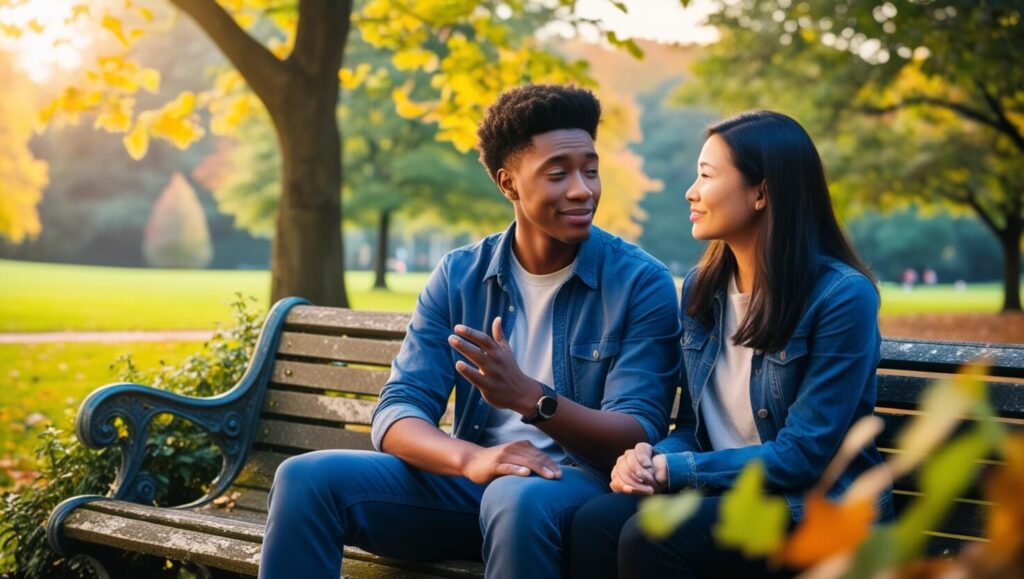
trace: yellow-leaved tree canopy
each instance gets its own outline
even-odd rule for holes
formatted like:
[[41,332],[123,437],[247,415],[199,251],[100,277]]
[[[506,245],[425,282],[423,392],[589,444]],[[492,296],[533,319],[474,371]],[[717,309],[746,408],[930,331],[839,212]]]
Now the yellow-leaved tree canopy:
[[0,93],[0,236],[17,244],[40,233],[40,221],[36,207],[42,197],[42,191],[48,183],[47,164],[35,158],[27,145],[33,131],[32,101],[28,86],[17,74],[7,57],[0,53],[0,78],[5,88]]
[[[295,294],[323,305],[348,306],[343,277],[340,192],[343,184],[341,144],[345,128],[335,115],[340,93],[373,80],[376,71],[365,63],[345,61],[350,31],[375,48],[391,51],[395,69],[423,71],[416,80],[397,87],[390,94],[399,115],[437,124],[438,137],[465,151],[475,144],[474,130],[487,106],[506,88],[530,81],[590,83],[584,62],[570,62],[546,51],[534,32],[552,22],[598,29],[612,43],[638,53],[636,45],[602,29],[601,24],[575,15],[576,0],[518,0],[513,2],[478,0],[115,0],[68,5],[67,22],[91,22],[113,46],[85,68],[42,113],[43,123],[75,121],[83,114],[93,115],[97,128],[124,134],[125,147],[135,158],[145,155],[151,138],[164,139],[184,149],[205,133],[228,134],[252,113],[264,109],[271,119],[281,150],[281,195],[276,217],[272,256],[272,299]],[[181,11],[198,25],[234,66],[219,75],[208,90],[169,96],[162,105],[141,110],[136,97],[141,92],[157,93],[161,81],[158,72],[135,60],[133,48],[140,39],[168,28]],[[30,25],[3,24],[0,34],[37,33],[46,26],[34,20]],[[0,7],[25,4],[28,0],[0,0]],[[624,2],[608,2],[625,11]]]

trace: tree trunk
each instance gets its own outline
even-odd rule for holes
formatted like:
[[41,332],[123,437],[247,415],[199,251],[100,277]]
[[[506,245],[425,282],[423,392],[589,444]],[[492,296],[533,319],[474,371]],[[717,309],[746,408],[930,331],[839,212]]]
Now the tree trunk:
[[1001,232],[1000,241],[1003,251],[1004,265],[1003,284],[1004,295],[1003,312],[1018,312],[1022,310],[1020,297],[1021,253],[1021,238],[1024,227],[1024,218],[1019,214],[1015,216],[1008,214],[1006,228]]
[[375,279],[373,287],[376,289],[387,289],[386,278],[386,269],[388,250],[388,240],[391,214],[391,210],[382,210],[380,216],[374,262]]

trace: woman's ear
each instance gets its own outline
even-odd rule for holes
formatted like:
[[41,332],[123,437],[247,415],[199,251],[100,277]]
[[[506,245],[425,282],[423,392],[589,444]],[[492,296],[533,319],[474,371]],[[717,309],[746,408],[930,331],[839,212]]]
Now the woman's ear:
[[763,180],[758,188],[757,194],[755,198],[754,207],[756,211],[760,211],[764,209],[767,203],[768,193],[767,180]]
[[497,173],[496,177],[496,181],[501,192],[504,197],[513,202],[519,199],[512,176],[506,169],[500,168]]

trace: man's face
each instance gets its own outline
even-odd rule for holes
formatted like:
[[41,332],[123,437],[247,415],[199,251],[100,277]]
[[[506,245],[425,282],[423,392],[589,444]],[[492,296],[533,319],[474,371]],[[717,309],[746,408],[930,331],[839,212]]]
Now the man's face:
[[513,202],[516,208],[517,236],[528,242],[536,243],[544,238],[567,244],[577,244],[587,239],[601,193],[601,185],[598,168],[598,159],[593,140],[587,132],[581,129],[560,129],[533,136],[530,147],[519,153],[507,163],[508,169],[499,169],[498,182],[503,194]]

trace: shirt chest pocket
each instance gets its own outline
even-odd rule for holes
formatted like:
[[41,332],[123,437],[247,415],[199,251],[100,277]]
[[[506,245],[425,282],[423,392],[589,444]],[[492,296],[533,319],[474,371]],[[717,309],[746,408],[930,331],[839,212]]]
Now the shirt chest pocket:
[[798,388],[802,380],[806,369],[808,357],[808,341],[806,337],[793,337],[786,344],[784,348],[776,352],[766,353],[765,358],[772,392],[776,399],[780,401],[784,407],[788,407],[795,400]]
[[574,386],[582,404],[594,408],[600,407],[605,381],[612,362],[619,353],[621,345],[621,340],[617,338],[609,338],[604,340],[596,341],[578,342],[570,345],[570,362]]

